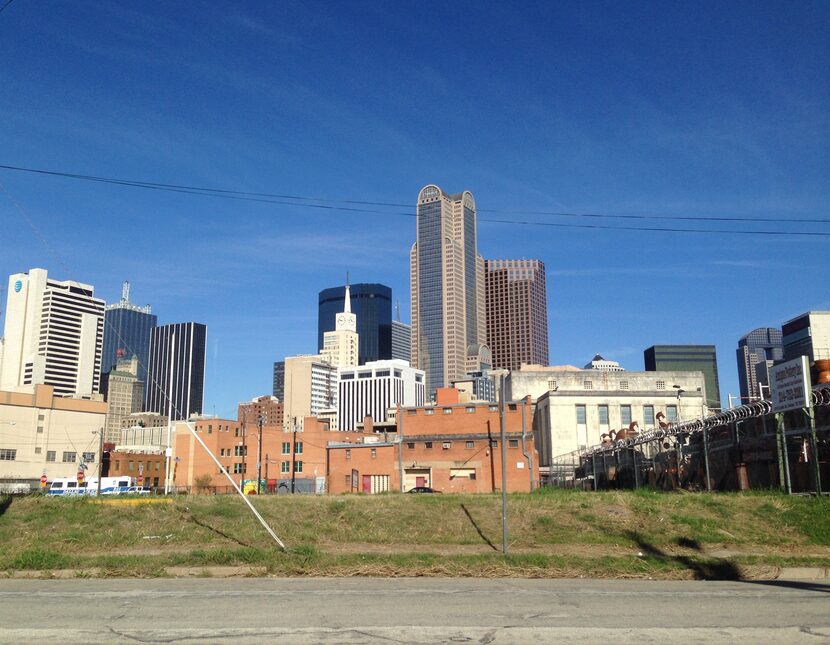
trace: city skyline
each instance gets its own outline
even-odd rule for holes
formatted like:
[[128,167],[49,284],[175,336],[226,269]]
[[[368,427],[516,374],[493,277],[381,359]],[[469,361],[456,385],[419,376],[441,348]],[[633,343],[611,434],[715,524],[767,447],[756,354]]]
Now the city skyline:
[[[0,273],[7,276],[40,265],[57,278],[94,284],[96,296],[115,304],[124,280],[131,280],[136,302],[151,302],[162,323],[198,319],[209,326],[204,412],[232,416],[238,402],[271,391],[272,363],[286,356],[315,352],[317,293],[350,273],[353,282],[381,282],[400,295],[403,321],[410,321],[408,260],[415,215],[413,195],[427,183],[472,190],[478,205],[478,252],[484,257],[537,258],[545,262],[549,287],[549,362],[582,365],[597,353],[639,370],[644,349],[654,344],[715,344],[723,395],[739,393],[734,343],[753,328],[777,326],[809,310],[830,310],[829,295],[814,278],[830,270],[826,246],[830,131],[826,110],[827,6],[647,4],[504,8],[496,3],[456,3],[451,6],[287,6],[225,5],[132,7],[82,2],[45,11],[32,3],[13,3],[0,17],[0,68],[4,73],[0,126],[4,149],[0,164],[80,174],[271,194],[248,201],[0,169],[0,217],[4,223]],[[697,233],[568,228],[572,225],[708,230]],[[712,230],[808,231],[808,236],[738,235]],[[444,37],[426,44],[421,25],[428,19]],[[620,216],[628,219],[557,216],[533,212]],[[450,38],[457,24],[465,24],[465,39]],[[404,206],[346,204],[342,199]]]

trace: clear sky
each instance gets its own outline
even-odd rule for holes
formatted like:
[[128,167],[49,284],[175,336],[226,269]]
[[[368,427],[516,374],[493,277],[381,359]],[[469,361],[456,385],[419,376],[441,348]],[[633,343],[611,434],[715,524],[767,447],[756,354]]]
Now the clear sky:
[[[126,278],[137,304],[151,303],[160,323],[195,320],[209,325],[205,412],[234,416],[237,402],[271,392],[272,362],[291,354],[316,352],[317,292],[345,281],[387,283],[409,321],[408,250],[414,239],[414,205],[421,186],[435,182],[449,192],[473,191],[481,218],[620,227],[800,231],[826,234],[800,237],[612,230],[479,222],[479,252],[486,258],[540,258],[547,266],[551,363],[584,365],[597,352],[634,370],[643,368],[642,350],[655,343],[717,344],[723,398],[737,388],[735,349],[738,338],[755,327],[776,325],[809,309],[830,309],[830,212],[830,5],[826,2],[316,2],[71,2],[15,0],[0,13],[0,164],[156,182],[285,195],[403,204],[409,207],[367,206],[371,213],[207,197],[0,170],[0,276],[44,266],[54,278],[90,282],[107,302],[116,301]],[[772,222],[578,218],[523,211],[699,218],[761,218]]]

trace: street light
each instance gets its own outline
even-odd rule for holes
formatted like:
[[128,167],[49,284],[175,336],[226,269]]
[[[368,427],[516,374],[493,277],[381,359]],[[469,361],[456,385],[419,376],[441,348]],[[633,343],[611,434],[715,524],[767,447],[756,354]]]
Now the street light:
[[[707,491],[711,491],[710,469],[709,465],[708,448],[708,428],[704,425],[702,429],[705,472],[706,484]],[[677,390],[678,412],[679,414],[679,404],[681,394],[687,392],[679,385],[676,384],[671,386]],[[701,399],[701,415],[700,419],[702,423],[705,417],[704,412],[704,403]],[[678,466],[678,483],[679,481],[680,471]],[[697,389],[700,393],[700,388]]]

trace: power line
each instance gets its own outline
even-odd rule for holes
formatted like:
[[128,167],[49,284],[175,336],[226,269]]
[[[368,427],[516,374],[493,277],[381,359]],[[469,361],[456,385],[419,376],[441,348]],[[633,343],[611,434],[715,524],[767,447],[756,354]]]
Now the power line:
[[[296,195],[242,191],[89,175],[0,164],[0,169],[145,189],[243,201],[336,211],[415,217],[417,213],[363,208],[358,206],[404,207],[409,208],[413,206],[397,203],[331,199]],[[794,231],[685,228],[646,226],[619,226],[505,219],[478,217],[478,222],[527,226],[541,226],[577,229],[677,233],[744,235],[830,237],[830,232],[814,231]],[[534,214],[566,217],[713,222],[711,221],[786,223],[830,224],[830,220],[798,218],[779,219],[728,217],[679,217],[655,215],[628,215],[577,213],[546,211],[514,211],[482,208],[480,212],[511,214]],[[337,204],[355,204],[347,206]]]
[[8,0],[1,6],[0,7],[0,13],[1,13],[15,0]]

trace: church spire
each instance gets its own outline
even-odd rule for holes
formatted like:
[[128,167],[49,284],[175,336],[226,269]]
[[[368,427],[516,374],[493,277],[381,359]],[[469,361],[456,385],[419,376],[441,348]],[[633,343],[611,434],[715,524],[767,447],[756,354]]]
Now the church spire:
[[351,313],[350,295],[349,275],[347,271],[347,277],[345,289],[344,309],[344,313]]

